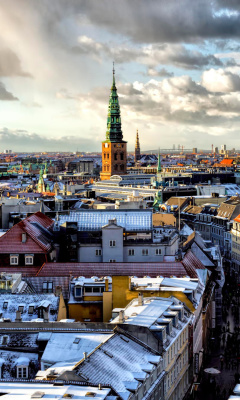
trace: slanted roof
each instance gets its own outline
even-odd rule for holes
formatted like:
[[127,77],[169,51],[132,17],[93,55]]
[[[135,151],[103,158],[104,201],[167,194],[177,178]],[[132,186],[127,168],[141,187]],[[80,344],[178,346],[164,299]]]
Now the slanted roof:
[[151,369],[151,362],[158,363],[162,358],[154,353],[156,352],[151,351],[145,346],[134,340],[121,334],[116,333],[96,350],[91,355],[88,359],[75,368],[75,372],[79,375],[83,374],[83,376],[89,379],[92,383],[97,384],[105,382],[108,382],[113,388],[122,398],[127,400],[130,397],[131,393],[129,389],[139,387],[143,384],[137,380],[137,376],[136,374],[144,372],[144,366],[148,365]]
[[[49,231],[53,224],[53,221],[45,215],[40,212],[38,212],[21,221],[10,229],[2,236],[0,238],[0,254],[13,253],[22,253],[26,254],[27,253],[32,254],[38,253],[49,252],[51,249],[52,233]],[[22,240],[22,236],[23,232],[27,234],[25,243]]]
[[88,277],[95,276],[101,277],[102,276],[134,276],[143,277],[148,275],[152,277],[161,276],[169,277],[172,276],[180,277],[188,275],[192,278],[197,278],[196,272],[192,271],[191,276],[181,261],[170,261],[172,262],[144,263],[119,263],[121,262],[113,263],[55,263],[47,262],[38,270],[37,276],[62,276],[62,277],[71,275]]

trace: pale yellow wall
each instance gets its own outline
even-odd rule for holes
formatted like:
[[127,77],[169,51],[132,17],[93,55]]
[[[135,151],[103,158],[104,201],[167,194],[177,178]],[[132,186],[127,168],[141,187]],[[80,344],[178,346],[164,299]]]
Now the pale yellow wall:
[[66,306],[62,293],[60,293],[59,302],[59,306],[57,320],[58,321],[62,319],[66,319],[67,317],[67,310]]
[[177,291],[166,291],[168,290],[161,291],[157,290],[153,291],[141,289],[135,290],[137,289],[130,290],[130,277],[122,276],[112,276],[112,288],[113,308],[125,308],[130,301],[138,297],[138,293],[141,292],[144,297],[163,297],[167,298],[173,296],[183,302],[190,310],[194,312],[195,310],[192,303],[183,292]]
[[112,316],[112,292],[103,292],[103,322],[109,322]]

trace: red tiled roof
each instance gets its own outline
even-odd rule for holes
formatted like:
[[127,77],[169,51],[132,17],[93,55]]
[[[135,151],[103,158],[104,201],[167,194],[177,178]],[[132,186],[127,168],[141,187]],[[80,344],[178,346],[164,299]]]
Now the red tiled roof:
[[220,165],[232,165],[234,160],[232,159],[223,159],[220,163]]
[[191,250],[188,250],[183,259],[182,262],[189,276],[191,277],[192,274],[196,274],[196,269],[205,269],[205,268],[201,261],[193,254]]
[[[41,231],[41,227],[47,231],[53,225],[53,221],[48,217],[40,212],[37,212],[15,225],[10,229],[2,236],[0,238],[0,254],[15,253],[41,253],[50,251],[51,247],[51,241],[44,235],[44,231]],[[26,242],[22,242],[22,233],[27,233]]]
[[234,218],[235,223],[236,222],[240,222],[240,213],[236,218]]
[[0,267],[0,272],[15,273],[21,273],[23,277],[27,277],[32,276],[32,277],[36,276],[37,273],[39,269],[39,267],[29,266],[20,267],[18,266],[8,266],[10,267],[3,266],[5,267]]
[[68,275],[89,277],[94,276],[139,276],[137,277],[149,276],[153,277],[160,276],[168,277],[172,276],[181,277],[188,275],[192,278],[197,278],[197,274],[193,267],[191,271],[186,270],[182,262],[142,263],[52,263],[50,262],[43,265],[37,274],[37,276],[68,276]]

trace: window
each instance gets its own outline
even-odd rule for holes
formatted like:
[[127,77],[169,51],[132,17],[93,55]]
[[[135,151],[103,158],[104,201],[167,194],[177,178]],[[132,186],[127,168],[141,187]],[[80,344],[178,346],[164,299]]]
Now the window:
[[34,259],[33,255],[25,255],[25,265],[33,265],[33,257]]
[[109,262],[111,263],[115,263],[117,261],[114,259],[110,259]]
[[102,254],[102,250],[100,249],[96,249],[95,255],[97,256],[101,256]]
[[8,343],[9,338],[7,337],[9,336],[5,335],[2,337],[2,341],[1,344],[6,346]]
[[80,286],[76,286],[75,289],[75,297],[82,297],[82,287]]
[[85,289],[84,287],[85,293],[92,293],[92,287],[85,287]]
[[8,306],[8,302],[4,302],[3,305],[3,309],[6,310],[7,310]]
[[161,255],[161,249],[156,249],[155,251],[155,255]]
[[116,241],[114,240],[110,240],[110,247],[115,247],[116,245]]
[[117,153],[114,153],[114,160],[117,160]]
[[10,265],[18,265],[19,261],[19,255],[10,255]]
[[142,249],[142,254],[143,256],[147,256],[148,254],[148,249]]
[[34,306],[29,306],[28,310],[28,314],[32,315],[34,311]]
[[134,249],[129,249],[128,252],[129,257],[130,256],[134,256]]
[[17,378],[27,378],[28,376],[28,368],[23,366],[18,366],[17,369]]
[[19,306],[18,309],[19,312],[23,313],[24,309],[24,306]]
[[43,282],[43,293],[52,293],[53,291],[53,282]]
[[100,288],[98,287],[93,287],[93,293],[99,293],[100,292]]

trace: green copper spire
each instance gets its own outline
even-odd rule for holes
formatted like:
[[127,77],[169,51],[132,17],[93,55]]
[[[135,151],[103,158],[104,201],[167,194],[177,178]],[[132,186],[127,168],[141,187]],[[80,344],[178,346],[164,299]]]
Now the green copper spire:
[[117,90],[115,80],[115,75],[114,62],[113,64],[113,79],[110,96],[109,101],[108,111],[107,124],[106,141],[120,143],[118,142],[123,142],[123,138],[121,126],[120,106],[119,104]]
[[160,173],[162,169],[161,166],[161,162],[160,151],[159,149],[158,156],[158,161],[157,172]]

